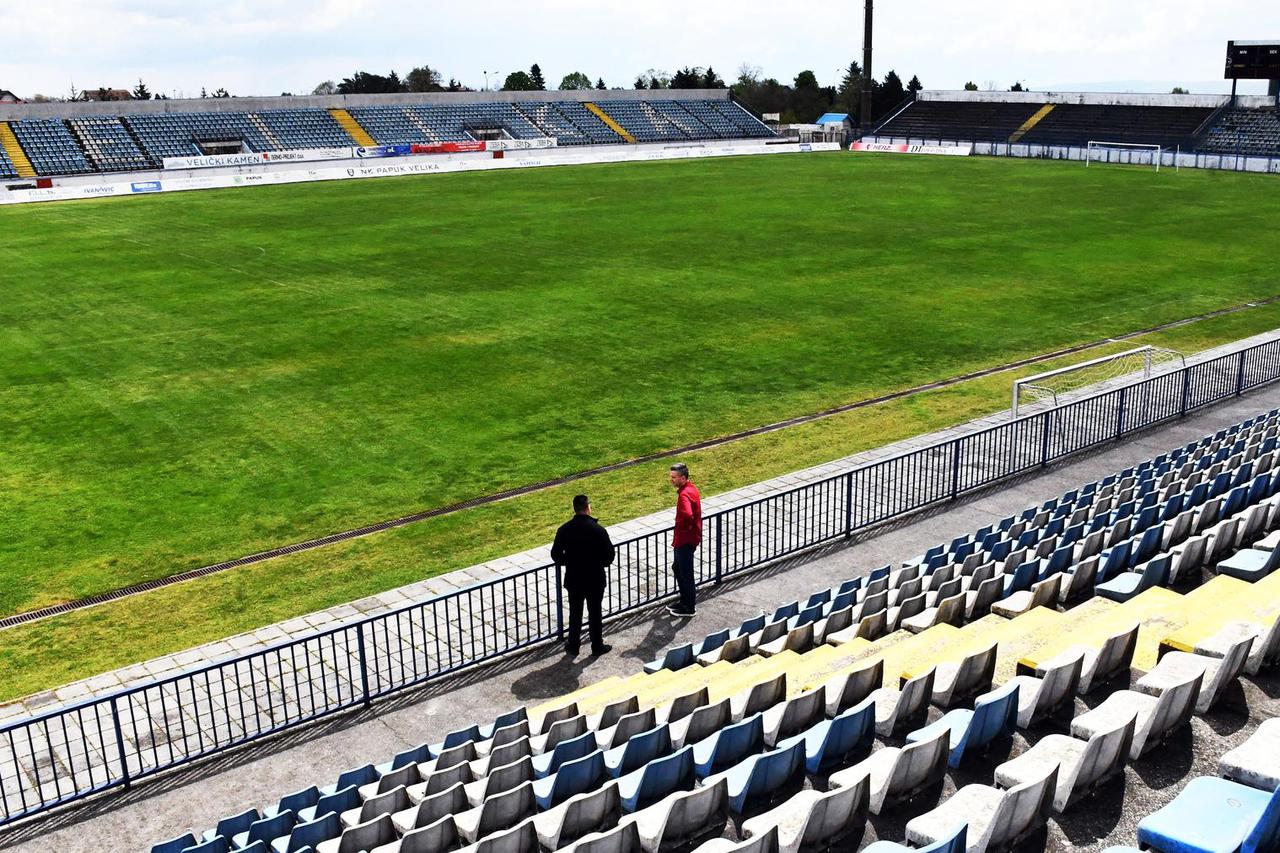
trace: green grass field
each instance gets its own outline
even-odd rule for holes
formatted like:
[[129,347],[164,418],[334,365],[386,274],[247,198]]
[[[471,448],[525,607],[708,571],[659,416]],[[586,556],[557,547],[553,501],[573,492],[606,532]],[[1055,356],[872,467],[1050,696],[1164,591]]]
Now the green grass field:
[[[1275,178],[1207,172],[1164,172],[1033,162],[829,155],[566,168],[283,187],[0,209],[3,246],[0,354],[0,615],[81,597],[240,555],[595,466],[1038,353],[1280,293]],[[393,586],[545,541],[566,497],[549,493],[225,575],[0,635],[0,664],[17,677],[7,695]],[[705,490],[717,491],[1000,407],[1009,377],[993,382],[700,456]],[[611,520],[663,506],[668,497],[659,466],[604,478],[590,488],[611,498]],[[1259,309],[1172,336],[1189,349],[1279,325],[1275,310]],[[147,623],[164,641],[120,640],[122,626]]]

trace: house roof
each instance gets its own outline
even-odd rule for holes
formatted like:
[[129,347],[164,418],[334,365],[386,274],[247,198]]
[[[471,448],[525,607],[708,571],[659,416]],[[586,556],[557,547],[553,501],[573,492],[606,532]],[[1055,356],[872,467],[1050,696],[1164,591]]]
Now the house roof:
[[815,123],[819,125],[832,124],[841,124],[845,122],[849,119],[849,114],[843,113],[825,113],[817,119]]

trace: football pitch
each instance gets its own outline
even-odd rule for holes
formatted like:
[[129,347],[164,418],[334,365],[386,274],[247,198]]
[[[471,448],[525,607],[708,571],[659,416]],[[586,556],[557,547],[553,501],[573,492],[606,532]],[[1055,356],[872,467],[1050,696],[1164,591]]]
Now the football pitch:
[[[319,184],[0,208],[0,372],[0,616],[77,599],[223,560],[559,476],[1065,347],[1280,294],[1280,186],[1274,177],[1004,160],[876,156],[843,153],[543,169]],[[153,607],[146,621],[207,622],[209,632],[242,629],[547,541],[563,507],[544,501],[531,517],[509,507],[485,523],[441,520],[439,537],[387,533],[294,563],[289,571],[229,572],[216,596],[193,584],[186,606]],[[111,664],[112,610],[81,618],[76,636],[29,633],[0,641],[0,664],[23,668],[32,637],[50,659]],[[663,506],[669,497],[661,475],[620,485],[607,521]],[[1260,308],[1219,323],[1195,341],[1206,345],[1279,325],[1275,310]],[[774,445],[772,474],[858,448]],[[1003,376],[975,398],[920,427],[999,408],[1009,380]],[[699,478],[707,492],[767,471],[729,452],[721,470]],[[874,444],[916,423],[885,418],[863,439]],[[306,573],[320,563],[348,586]],[[171,650],[123,644],[118,655]]]

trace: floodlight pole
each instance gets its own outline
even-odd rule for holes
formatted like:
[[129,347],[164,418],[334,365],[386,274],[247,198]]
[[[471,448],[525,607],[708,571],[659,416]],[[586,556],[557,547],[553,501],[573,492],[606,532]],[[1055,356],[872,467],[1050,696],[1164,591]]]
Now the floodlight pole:
[[866,0],[865,5],[864,34],[864,40],[860,118],[861,132],[863,136],[869,134],[872,126],[872,90],[873,0]]

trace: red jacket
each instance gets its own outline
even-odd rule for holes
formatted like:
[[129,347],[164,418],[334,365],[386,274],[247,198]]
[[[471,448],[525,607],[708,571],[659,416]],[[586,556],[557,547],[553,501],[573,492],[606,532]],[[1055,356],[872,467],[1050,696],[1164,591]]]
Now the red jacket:
[[688,482],[678,490],[675,526],[672,544],[673,548],[688,545],[700,545],[702,537],[702,519],[700,493],[692,482]]

